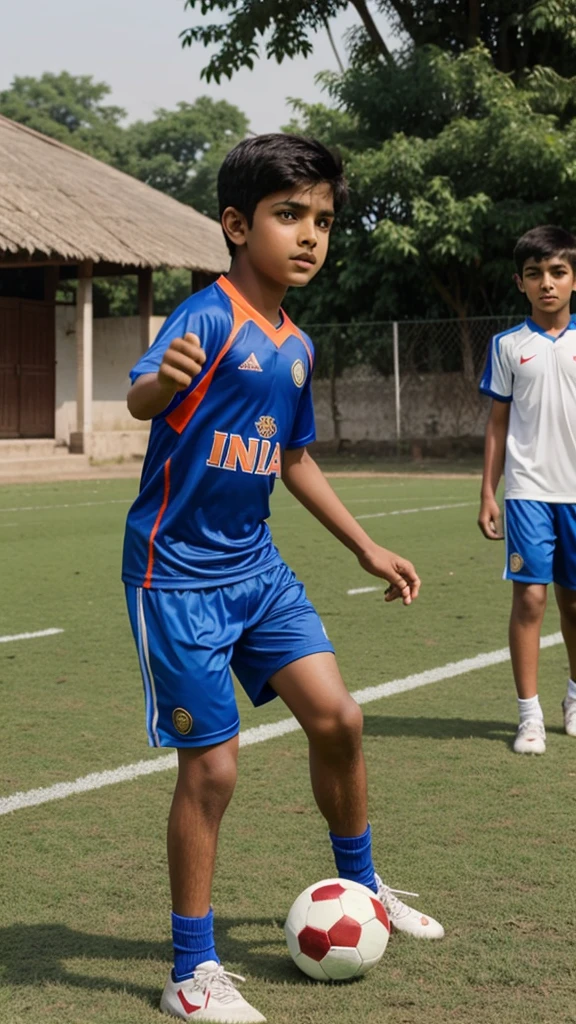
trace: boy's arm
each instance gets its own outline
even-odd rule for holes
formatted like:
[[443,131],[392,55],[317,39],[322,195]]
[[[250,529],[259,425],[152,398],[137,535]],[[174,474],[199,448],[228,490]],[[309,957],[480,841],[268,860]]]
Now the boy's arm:
[[283,458],[282,479],[289,491],[339,540],[355,554],[363,568],[374,575],[385,579],[391,584],[384,597],[388,602],[400,598],[406,606],[419,595],[420,581],[414,567],[411,562],[374,543],[338,498],[320,469],[305,448],[285,450]]
[[478,524],[485,537],[492,540],[503,540],[503,535],[500,524],[500,510],[495,497],[499,481],[504,468],[506,442],[510,413],[510,402],[493,400],[485,435],[485,444],[484,465],[481,495],[481,505],[478,520]]
[[127,403],[129,411],[134,418],[141,420],[149,420],[165,410],[177,392],[188,389],[194,377],[200,373],[206,357],[196,334],[186,333],[184,338],[174,338],[164,353],[161,365],[156,373],[145,373],[138,377],[128,392]]

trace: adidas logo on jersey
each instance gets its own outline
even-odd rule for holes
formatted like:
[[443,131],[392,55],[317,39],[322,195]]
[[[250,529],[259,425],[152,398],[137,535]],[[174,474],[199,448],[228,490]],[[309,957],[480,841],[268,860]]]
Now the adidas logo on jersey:
[[279,441],[272,447],[271,441],[266,438],[248,438],[247,447],[240,435],[215,431],[211,451],[206,464],[213,467],[233,471],[239,469],[245,473],[261,475],[281,475],[281,450]]
[[253,351],[243,363],[239,365],[238,370],[246,370],[250,371],[263,372],[261,367],[255,355]]

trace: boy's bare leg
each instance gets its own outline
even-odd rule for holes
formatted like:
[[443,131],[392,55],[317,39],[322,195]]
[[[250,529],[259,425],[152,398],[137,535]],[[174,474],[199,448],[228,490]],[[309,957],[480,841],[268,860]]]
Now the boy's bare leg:
[[560,615],[562,632],[568,656],[570,669],[570,675],[572,680],[576,681],[576,591],[567,589],[555,584],[555,593]]
[[546,607],[547,589],[544,584],[525,584],[513,580],[513,599],[509,630],[509,640],[513,671],[518,697],[522,699],[534,698],[538,692],[538,669],[541,628]]
[[340,836],[359,836],[367,829],[367,787],[365,761],[362,749],[362,712],[346,689],[333,654],[326,652],[310,655],[293,662],[276,673],[270,680],[270,684],[299,721],[308,737],[311,781],[315,799],[332,832]]
[[344,871],[338,865],[344,849],[366,842],[363,870],[372,874],[377,897],[383,903],[395,930],[421,938],[438,939],[444,936],[444,928],[432,916],[425,915],[402,902],[374,871],[367,817],[367,786],[365,762],[362,747],[363,713],[345,688],[333,654],[317,653],[291,663],[272,677],[270,683],[300,722],[308,737],[312,788],[318,807],[329,825],[334,853],[340,876],[349,877],[350,861]]
[[234,791],[237,773],[238,735],[224,743],[209,747],[178,750],[178,776],[168,823],[167,848],[173,909],[176,914],[186,917],[202,917],[209,913],[219,826]]

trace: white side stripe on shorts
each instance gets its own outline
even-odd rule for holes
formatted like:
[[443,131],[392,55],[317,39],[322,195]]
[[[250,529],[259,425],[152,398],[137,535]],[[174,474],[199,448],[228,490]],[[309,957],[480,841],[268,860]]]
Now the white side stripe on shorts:
[[149,732],[149,737],[154,746],[161,746],[157,730],[158,716],[158,707],[153,674],[151,668],[146,623],[144,613],[142,588],[137,588],[138,626],[139,637],[138,650],[146,697],[146,719]]

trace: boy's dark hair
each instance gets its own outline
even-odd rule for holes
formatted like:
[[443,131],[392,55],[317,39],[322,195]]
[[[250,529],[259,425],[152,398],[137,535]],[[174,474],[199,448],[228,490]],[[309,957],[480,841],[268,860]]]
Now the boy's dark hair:
[[[326,183],[332,187],[335,213],[339,211],[347,199],[348,191],[343,172],[342,160],[338,151],[330,150],[317,140],[292,134],[270,133],[244,139],[228,153],[219,171],[218,178],[218,196],[220,217],[227,207],[232,207],[244,214],[250,227],[257,204],[267,196],[286,189]],[[232,256],[236,247],[225,234],[226,243]]]
[[541,225],[525,233],[518,241],[514,249],[514,258],[518,274],[522,276],[525,262],[531,258],[538,263],[556,256],[569,262],[574,272],[576,273],[576,239],[571,233],[560,227],[551,225]]

